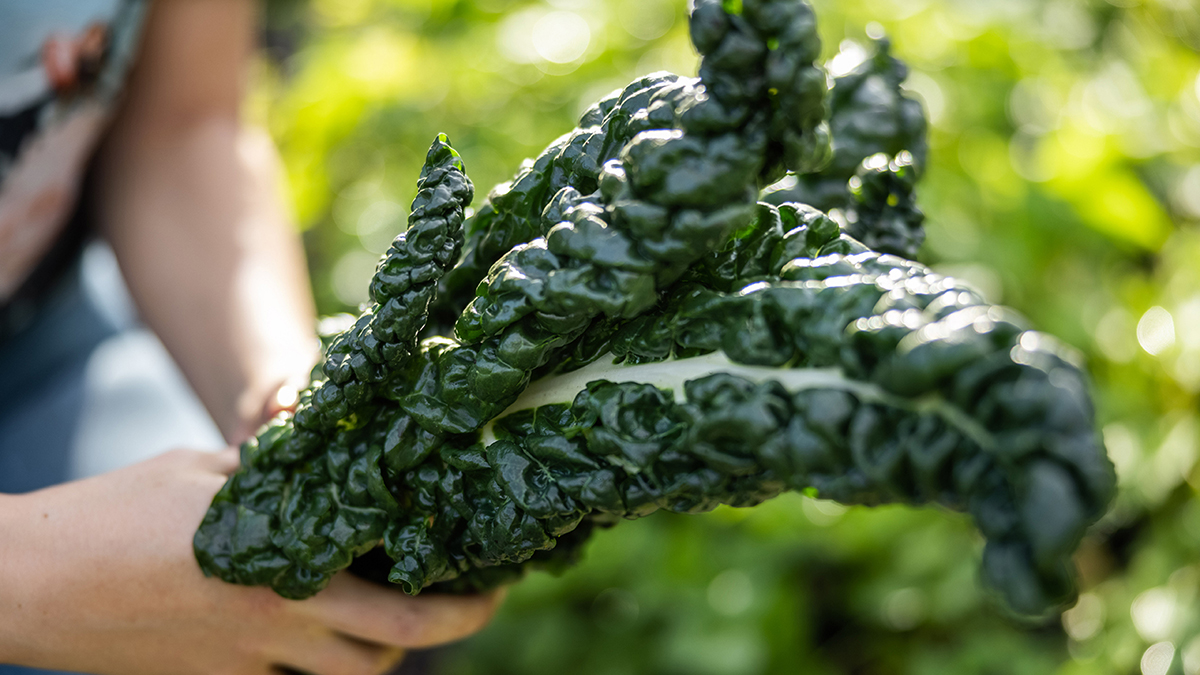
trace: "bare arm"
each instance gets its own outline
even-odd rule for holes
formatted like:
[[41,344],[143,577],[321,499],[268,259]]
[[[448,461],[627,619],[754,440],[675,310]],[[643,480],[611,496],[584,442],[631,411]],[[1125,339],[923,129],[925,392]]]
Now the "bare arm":
[[239,442],[261,422],[264,406],[281,384],[303,379],[317,356],[313,307],[301,245],[280,198],[279,167],[272,143],[262,132],[248,128],[239,120],[244,68],[251,51],[255,13],[254,3],[244,0],[174,0],[157,4],[151,13],[139,61],[130,81],[128,97],[98,157],[99,222],[114,249],[144,320],[161,338],[230,442]]
[[[0,662],[117,675],[188,674],[278,675],[281,666],[321,675],[373,675],[396,661],[403,647],[428,646],[460,638],[479,629],[493,612],[499,595],[467,597],[410,596],[341,573],[318,596],[299,602],[284,600],[267,589],[236,586],[203,576],[192,554],[192,537],[210,501],[238,460],[234,450],[218,454],[177,451],[122,470],[28,494],[0,496]],[[251,432],[270,393],[286,379],[304,375],[316,354],[312,307],[299,243],[279,204],[274,155],[264,137],[244,129],[238,118],[241,66],[249,49],[253,10],[250,0],[168,0],[156,6],[130,97],[99,157],[100,217],[145,320],[160,334],[231,442]]]
[[305,601],[286,601],[265,588],[247,588],[204,577],[192,556],[191,537],[212,496],[238,461],[233,450],[219,454],[178,451],[108,474],[23,495],[0,495],[0,662],[109,675],[279,675],[281,666],[317,675],[378,675],[399,659],[401,647],[423,647],[458,639],[479,629],[489,619],[499,596],[412,596],[340,573],[324,591]]

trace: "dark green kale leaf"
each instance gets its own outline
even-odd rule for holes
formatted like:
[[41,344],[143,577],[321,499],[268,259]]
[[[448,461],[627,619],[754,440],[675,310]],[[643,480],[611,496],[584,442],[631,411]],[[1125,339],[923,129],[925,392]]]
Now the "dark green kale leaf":
[[914,260],[926,236],[922,226],[925,216],[916,206],[915,184],[919,176],[911,155],[905,150],[893,158],[882,153],[868,157],[848,183],[850,195],[849,202],[842,213],[846,231],[872,249]]
[[[1018,612],[1039,613],[1071,599],[1070,556],[1088,526],[1101,515],[1114,490],[1114,475],[1098,440],[1085,378],[1070,353],[1047,336],[1028,330],[1011,311],[987,305],[972,291],[913,262],[878,254],[836,233],[816,255],[775,264],[777,277],[728,293],[683,282],[647,320],[627,323],[608,342],[606,356],[583,369],[542,378],[482,432],[482,439],[462,438],[417,469],[461,476],[472,516],[463,519],[447,559],[472,559],[473,567],[454,577],[447,567],[422,578],[405,570],[422,570],[419,551],[402,547],[389,552],[405,555],[391,575],[410,589],[440,583],[454,589],[489,587],[474,572],[532,562],[540,551],[568,556],[558,531],[577,522],[603,525],[664,509],[691,514],[725,504],[748,507],[785,490],[816,489],[818,495],[850,504],[935,503],[970,513],[989,542],[984,557],[985,577]],[[781,246],[812,247],[830,229],[806,207],[785,206],[793,222],[807,215],[810,224],[791,229]],[[504,528],[491,526],[503,514]]]
[[[821,49],[814,15],[807,3],[791,0],[748,1],[739,15],[726,12],[719,0],[700,0],[691,18],[692,40],[702,59],[697,79],[665,73],[651,74],[606,97],[583,113],[577,129],[557,139],[535,159],[526,161],[514,179],[495,188],[466,226],[468,234],[462,261],[447,276],[432,312],[435,330],[445,334],[472,297],[472,293],[496,262],[515,246],[547,234],[558,222],[558,211],[547,212],[565,187],[585,196],[598,190],[602,167],[616,158],[637,135],[649,131],[682,130],[691,138],[727,139],[713,147],[743,165],[757,164],[757,188],[770,183],[790,169],[809,173],[827,163],[831,154],[825,70],[815,63]],[[687,155],[675,155],[667,161],[684,161],[658,189],[685,193],[675,199],[702,197],[709,186],[737,194],[741,188],[740,177],[734,178],[727,189],[715,166],[687,165]]]
[[[474,196],[460,157],[443,134],[438,136],[428,152],[411,210],[408,230],[397,237],[379,264],[370,286],[372,304],[351,328],[331,343],[322,370],[327,378],[303,393],[294,417],[278,418],[242,447],[242,467],[218,493],[195,539],[197,556],[206,571],[239,583],[270,584],[287,597],[309,596],[327,583],[331,573],[348,565],[353,558],[375,546],[389,514],[397,511],[378,473],[382,448],[377,419],[385,402],[380,397],[392,372],[400,369],[418,352],[417,341],[440,276],[459,257],[465,208]],[[293,564],[294,557],[305,557],[306,565]]]
[[[890,41],[885,38],[874,41],[875,53],[847,73],[836,78],[831,93],[831,126],[833,137],[833,160],[825,169],[814,172],[795,171],[762,191],[762,200],[776,205],[790,202],[808,204],[820,210],[832,213],[849,233],[873,249],[914,259],[924,238],[923,215],[915,206],[915,185],[924,170],[927,153],[927,125],[921,104],[907,95],[902,86],[908,75],[908,67],[890,54]],[[851,43],[835,60],[853,57],[859,46]]]
[[[762,200],[776,205],[788,202],[806,203],[822,211],[846,208],[849,202],[848,182],[859,170],[865,160],[880,153],[893,157],[907,151],[911,156],[910,163],[918,175],[924,171],[928,150],[926,138],[927,124],[921,104],[901,89],[908,76],[908,66],[891,55],[890,40],[883,38],[873,42],[874,53],[848,72],[835,78],[830,94],[830,124],[833,140],[833,159],[826,167],[814,172],[799,171],[764,189]],[[862,46],[850,43],[830,64],[846,58],[853,59]]]
[[[286,598],[307,598],[345,568],[416,594],[425,589],[462,592],[493,588],[534,568],[559,569],[576,561],[591,531],[662,509],[695,514],[722,504],[749,506],[788,490],[809,491],[850,504],[931,503],[970,513],[986,539],[984,576],[1015,610],[1037,614],[1071,598],[1070,554],[1112,496],[1115,478],[1097,437],[1086,379],[1070,352],[956,282],[886,250],[912,257],[922,237],[913,192],[922,142],[880,148],[864,134],[873,90],[896,91],[904,69],[883,52],[835,94],[834,129],[859,129],[863,142],[844,152],[873,151],[839,179],[845,194],[832,215],[804,203],[755,204],[759,189],[787,169],[811,176],[829,157],[825,82],[812,10],[800,0],[698,1],[691,20],[693,42],[702,55],[699,79],[652,75],[594,105],[574,132],[561,138],[488,199],[463,233],[463,214],[473,192],[457,155],[440,136],[426,160],[409,224],[376,270],[370,309],[330,346],[323,379],[305,394],[294,416],[282,415],[242,447],[243,465],[219,493],[194,538],[203,571],[235,583],[269,585]],[[417,343],[429,312],[440,333]]]

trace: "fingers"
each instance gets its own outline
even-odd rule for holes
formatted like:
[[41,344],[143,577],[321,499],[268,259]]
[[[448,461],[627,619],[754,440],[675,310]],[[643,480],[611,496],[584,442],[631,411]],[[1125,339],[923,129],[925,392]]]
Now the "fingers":
[[369,644],[338,635],[330,633],[318,636],[308,634],[303,641],[287,647],[279,657],[278,665],[283,669],[318,675],[383,675],[401,660],[404,652],[399,649]]
[[328,588],[307,601],[298,604],[298,609],[333,630],[370,642],[409,648],[427,647],[457,640],[478,631],[490,620],[503,595],[501,591],[483,595],[457,596],[426,594],[415,597],[368,582],[344,572],[335,576]]
[[238,449],[230,447],[215,453],[204,453],[205,467],[216,473],[218,473],[228,476],[235,472],[240,467],[240,459]]

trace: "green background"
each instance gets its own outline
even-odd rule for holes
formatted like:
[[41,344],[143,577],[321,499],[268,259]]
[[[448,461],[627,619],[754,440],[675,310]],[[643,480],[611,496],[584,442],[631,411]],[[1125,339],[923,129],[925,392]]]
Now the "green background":
[[[822,0],[816,3],[827,57],[842,43],[885,31],[913,70],[908,86],[925,103],[931,120],[931,159],[919,199],[929,218],[922,261],[975,285],[992,301],[1010,305],[1084,353],[1095,381],[1099,423],[1121,482],[1120,497],[1080,550],[1082,600],[1066,614],[1035,624],[1010,618],[977,584],[980,539],[963,516],[933,510],[851,508],[792,494],[752,510],[723,509],[700,518],[661,514],[596,535],[583,564],[559,578],[537,573],[518,585],[489,629],[441,655],[437,670],[444,673],[752,675],[757,673],[954,674],[1200,674],[1200,424],[1197,419],[1200,366],[1200,17],[1194,0]],[[352,311],[363,300],[375,262],[402,223],[425,149],[437,132],[446,131],[461,153],[481,195],[566,130],[589,103],[635,77],[654,70],[695,71],[683,0],[316,0],[271,3],[247,112],[270,129],[281,150],[322,313]]]

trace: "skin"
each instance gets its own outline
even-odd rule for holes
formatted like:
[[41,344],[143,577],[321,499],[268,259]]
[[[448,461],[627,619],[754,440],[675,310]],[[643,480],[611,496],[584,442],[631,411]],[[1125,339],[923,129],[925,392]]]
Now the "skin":
[[139,61],[129,83],[128,97],[98,154],[96,168],[97,222],[116,254],[142,318],[164,342],[229,442],[238,443],[259,427],[274,392],[285,382],[303,385],[320,349],[313,330],[315,314],[301,245],[281,198],[280,170],[274,147],[264,132],[244,124],[240,117],[245,65],[253,51],[254,3],[244,0],[175,0],[157,4],[151,11]]
[[0,501],[0,528],[7,549],[23,555],[0,557],[0,660],[39,667],[111,674],[181,673],[239,675],[277,673],[282,666],[320,675],[356,675],[382,672],[400,660],[401,648],[430,646],[458,639],[478,630],[489,620],[499,596],[413,597],[343,574],[318,596],[299,602],[282,599],[268,589],[242,587],[203,577],[192,556],[190,535],[200,521],[211,497],[238,463],[235,451],[218,454],[179,450],[110,474]]
[[[302,247],[280,198],[278,161],[269,139],[240,120],[243,68],[251,53],[255,7],[249,0],[170,0],[152,8],[138,64],[130,79],[125,101],[95,158],[96,221],[115,251],[142,318],[158,334],[231,444],[247,438],[266,418],[288,405],[287,384],[303,385],[319,351]],[[0,662],[116,675],[184,673],[237,675],[295,669],[316,675],[356,675],[383,672],[399,660],[404,649],[454,641],[480,629],[494,612],[500,596],[414,598],[343,574],[318,596],[299,602],[282,599],[268,589],[236,586],[202,576],[192,554],[192,537],[213,495],[238,463],[234,450],[212,453],[179,450],[123,470],[22,495],[0,495]]]

